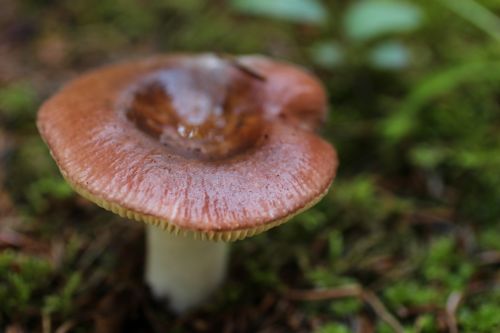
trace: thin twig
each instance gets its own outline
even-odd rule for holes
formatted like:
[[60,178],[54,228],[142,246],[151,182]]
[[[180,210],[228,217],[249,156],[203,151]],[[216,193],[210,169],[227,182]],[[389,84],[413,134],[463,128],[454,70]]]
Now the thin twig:
[[75,324],[74,322],[70,320],[65,322],[55,330],[55,333],[65,333],[69,332],[74,328]]
[[365,290],[362,294],[362,298],[366,303],[370,305],[377,315],[383,320],[397,333],[403,333],[404,329],[402,325],[387,309],[381,301],[373,292]]
[[52,327],[50,314],[45,314],[42,314],[42,332],[45,333],[51,333],[52,331]]
[[221,53],[217,53],[217,56],[222,59],[226,60],[229,64],[235,67],[239,70],[255,79],[262,81],[266,81],[267,80],[266,76],[263,75],[247,65],[241,62],[235,57],[231,55]]
[[492,265],[499,264],[500,262],[500,251],[493,250],[489,250],[478,254],[478,260],[480,265]]
[[5,330],[5,333],[24,333],[26,332],[20,325],[16,324],[12,324],[8,326],[7,326]]
[[338,288],[327,289],[309,290],[288,290],[286,297],[292,300],[309,301],[315,301],[333,299],[343,298],[350,297],[358,297],[362,294],[362,290],[359,285],[351,285]]
[[458,333],[458,330],[456,316],[456,312],[460,303],[461,302],[463,297],[463,293],[459,291],[453,291],[449,296],[446,303],[446,319],[448,327],[450,333]]
[[372,292],[368,290],[364,290],[360,285],[351,285],[343,287],[330,289],[310,290],[289,290],[286,295],[286,297],[292,300],[309,301],[316,301],[352,297],[356,297],[360,299],[370,306],[376,314],[392,328],[395,333],[403,333],[404,329],[401,323],[387,309],[379,298]]

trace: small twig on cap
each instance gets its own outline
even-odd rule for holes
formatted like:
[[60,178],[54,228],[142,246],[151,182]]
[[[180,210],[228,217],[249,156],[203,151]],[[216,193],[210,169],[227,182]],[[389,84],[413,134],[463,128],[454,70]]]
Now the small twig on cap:
[[267,78],[264,75],[258,72],[246,65],[240,62],[238,59],[231,55],[220,53],[216,53],[216,55],[220,58],[225,60],[231,65],[235,67],[244,73],[250,76],[255,79],[266,82]]

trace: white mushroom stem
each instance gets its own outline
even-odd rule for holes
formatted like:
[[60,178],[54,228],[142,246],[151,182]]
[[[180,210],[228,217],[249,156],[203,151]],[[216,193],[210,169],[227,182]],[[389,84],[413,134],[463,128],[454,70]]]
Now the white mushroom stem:
[[151,289],[153,294],[158,298],[167,300],[172,310],[179,314],[202,303],[222,282],[226,274],[228,260],[229,248],[228,243],[197,240],[189,236],[171,234],[157,227],[148,225],[146,239],[146,259],[145,278]]

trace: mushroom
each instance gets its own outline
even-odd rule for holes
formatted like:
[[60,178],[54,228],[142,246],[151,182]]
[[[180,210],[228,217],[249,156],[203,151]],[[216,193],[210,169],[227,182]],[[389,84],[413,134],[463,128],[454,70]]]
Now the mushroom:
[[155,296],[168,299],[173,310],[180,313],[203,302],[224,279],[227,266],[228,242],[252,236],[279,225],[318,202],[327,192],[334,178],[337,165],[336,153],[332,146],[314,133],[326,116],[326,96],[319,81],[299,67],[260,56],[222,57],[210,54],[194,55],[178,54],[162,56],[105,67],[86,74],[70,83],[43,105],[38,113],[37,126],[63,176],[79,194],[100,206],[124,217],[146,223],[147,251],[145,278]]

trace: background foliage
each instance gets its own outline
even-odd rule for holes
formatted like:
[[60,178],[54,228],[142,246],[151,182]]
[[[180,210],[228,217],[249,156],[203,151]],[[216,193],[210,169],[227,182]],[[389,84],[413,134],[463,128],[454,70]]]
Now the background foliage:
[[[500,18],[500,2],[493,0],[390,1],[250,0],[0,0],[0,331],[13,332],[291,332],[500,332]],[[143,236],[140,224],[124,222],[74,194],[60,176],[33,124],[38,106],[63,83],[90,68],[120,60],[179,50],[196,52],[261,53],[303,64],[321,77],[330,94],[331,114],[323,133],[337,147],[342,164],[333,189],[322,202],[287,225],[257,237],[234,244],[229,280],[208,305],[181,318],[166,313],[142,283]]]

